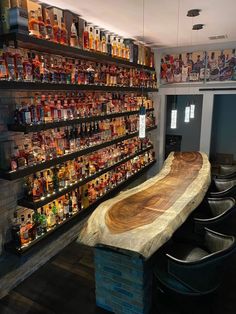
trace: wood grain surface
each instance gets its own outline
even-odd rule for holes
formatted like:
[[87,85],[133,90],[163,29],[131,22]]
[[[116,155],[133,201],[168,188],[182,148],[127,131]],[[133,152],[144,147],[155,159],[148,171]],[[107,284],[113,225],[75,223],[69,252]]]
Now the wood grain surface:
[[127,191],[121,193],[115,197],[101,204],[91,215],[78,236],[78,242],[91,246],[108,246],[114,249],[123,250],[130,254],[141,254],[143,257],[148,258],[169,239],[178,227],[180,227],[194,209],[201,203],[210,184],[210,165],[206,153],[196,152],[176,152],[170,154],[166,160],[161,171],[155,176],[138,186]]
[[105,222],[111,233],[121,233],[151,223],[166,211],[184,193],[189,184],[193,182],[202,166],[203,161],[200,153],[196,152],[188,152],[186,153],[175,153],[174,156],[169,174],[165,177],[151,186],[130,196],[125,199],[120,201],[111,207],[107,212],[105,218]]

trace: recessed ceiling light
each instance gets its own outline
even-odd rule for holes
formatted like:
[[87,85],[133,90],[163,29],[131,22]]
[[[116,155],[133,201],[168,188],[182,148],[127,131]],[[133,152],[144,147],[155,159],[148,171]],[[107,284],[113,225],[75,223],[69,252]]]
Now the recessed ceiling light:
[[199,30],[203,29],[204,24],[195,24],[192,26],[192,30]]
[[192,9],[188,11],[187,14],[188,17],[195,17],[200,15],[200,11],[202,10],[199,9]]

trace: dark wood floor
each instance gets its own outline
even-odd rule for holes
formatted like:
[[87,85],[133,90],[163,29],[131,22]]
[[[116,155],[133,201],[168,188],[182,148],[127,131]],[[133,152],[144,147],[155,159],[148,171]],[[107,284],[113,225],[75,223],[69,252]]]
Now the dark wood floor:
[[[93,253],[91,249],[77,244],[74,242],[17,287],[7,296],[0,301],[0,314],[32,314],[36,313],[49,314],[102,314],[109,313],[96,307],[95,300],[94,266],[93,263]],[[210,299],[202,300],[198,300],[190,304],[180,299],[175,300],[168,296],[158,293],[154,300],[152,314],[236,314],[236,255],[224,276],[224,281],[217,294]]]

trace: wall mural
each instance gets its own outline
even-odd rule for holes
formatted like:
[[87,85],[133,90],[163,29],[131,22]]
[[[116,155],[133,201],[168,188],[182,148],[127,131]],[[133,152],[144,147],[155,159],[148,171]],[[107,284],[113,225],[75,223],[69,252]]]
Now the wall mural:
[[161,59],[161,84],[193,82],[214,81],[229,81],[236,80],[236,54],[235,49],[229,49],[225,50],[210,51],[206,52],[199,51],[188,53],[174,54],[172,55],[168,54],[164,55]]

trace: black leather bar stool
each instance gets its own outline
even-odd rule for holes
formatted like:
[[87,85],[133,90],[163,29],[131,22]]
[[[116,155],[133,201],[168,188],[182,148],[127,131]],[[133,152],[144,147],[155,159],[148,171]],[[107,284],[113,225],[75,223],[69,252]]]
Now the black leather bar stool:
[[153,269],[154,277],[161,286],[164,291],[187,296],[202,296],[213,292],[219,287],[224,273],[223,271],[227,260],[233,253],[236,245],[234,237],[221,234],[205,228],[201,236],[198,237],[198,241],[194,242],[186,240],[179,242],[173,242],[162,249],[157,255]]
[[194,223],[195,227],[194,228],[196,232],[204,232],[205,227],[218,232],[225,234],[232,235],[236,236],[236,202],[234,198],[226,197],[228,198],[209,198],[205,199],[201,206],[202,206],[201,211],[194,218]]
[[232,197],[236,199],[236,178],[224,179],[214,178],[213,181],[214,181],[215,191],[212,191],[213,188],[211,186],[211,190],[209,193],[209,197],[219,198],[228,197]]

